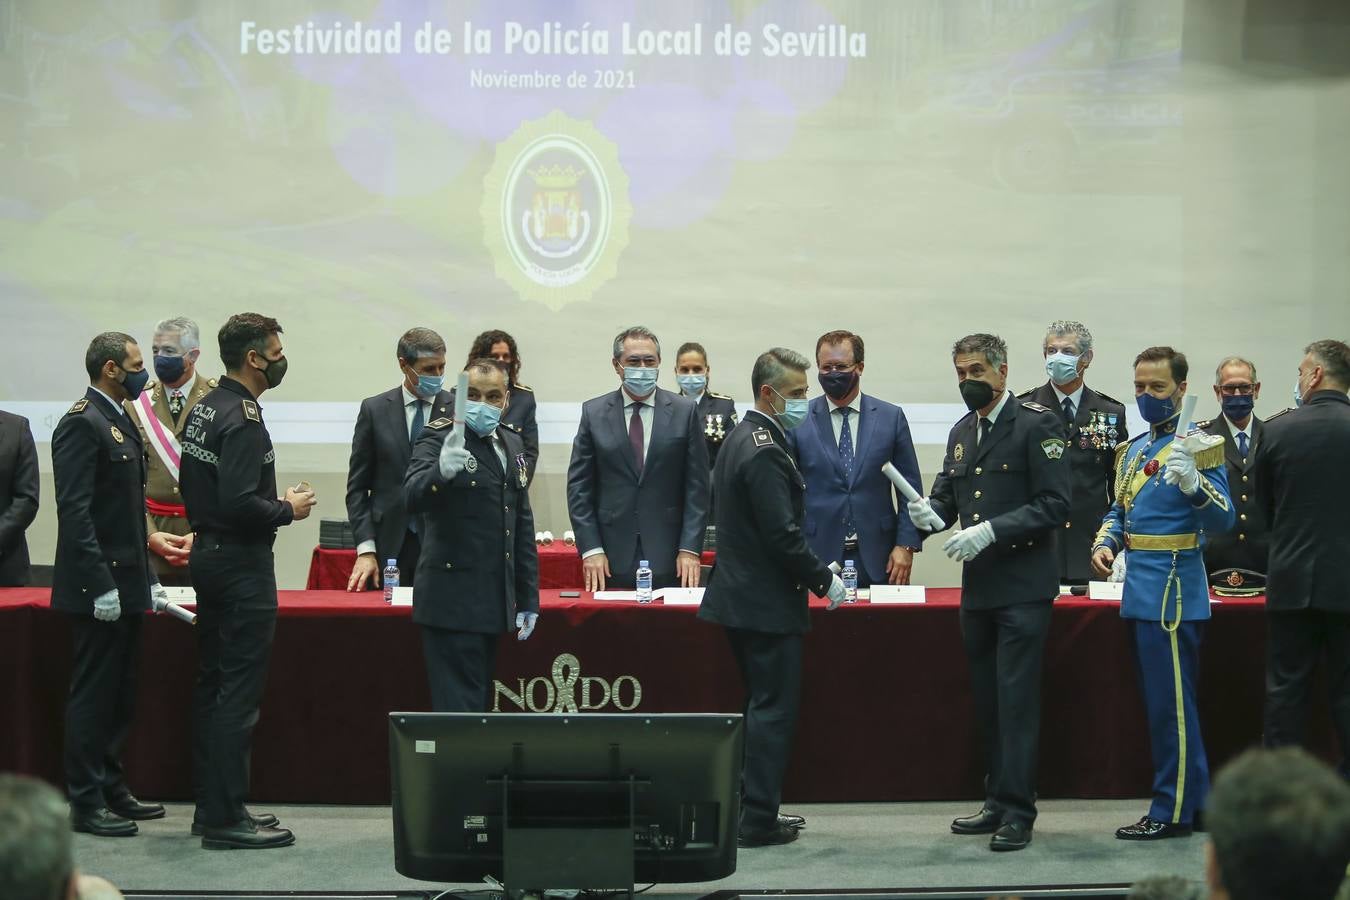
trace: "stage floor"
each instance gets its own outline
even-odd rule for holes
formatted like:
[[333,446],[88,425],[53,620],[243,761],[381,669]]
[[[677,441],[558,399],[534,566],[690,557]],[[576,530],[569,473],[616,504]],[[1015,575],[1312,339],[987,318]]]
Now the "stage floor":
[[[970,802],[796,805],[788,810],[808,817],[808,828],[793,845],[740,851],[737,872],[725,880],[689,885],[659,885],[648,892],[670,897],[702,897],[710,893],[766,890],[836,892],[968,887],[998,889],[1027,886],[1126,884],[1148,875],[1171,874],[1202,880],[1205,837],[1201,835],[1144,845],[1114,840],[1114,828],[1136,821],[1148,807],[1144,800],[1063,800],[1042,802],[1032,847],[1016,853],[992,854],[987,838],[952,835],[949,820],[976,811]],[[192,806],[172,803],[165,819],[141,824],[141,834],[131,839],[102,839],[76,834],[76,862],[85,873],[106,877],[124,891],[248,892],[271,891],[434,893],[440,888],[472,889],[483,885],[439,885],[406,879],[395,872],[389,807],[257,806],[276,814],[297,834],[296,846],[275,851],[202,851],[199,839],[188,836]]]

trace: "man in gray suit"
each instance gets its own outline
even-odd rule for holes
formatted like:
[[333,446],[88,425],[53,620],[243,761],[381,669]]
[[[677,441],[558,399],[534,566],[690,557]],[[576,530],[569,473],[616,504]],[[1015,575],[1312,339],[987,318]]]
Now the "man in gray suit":
[[654,586],[698,586],[700,558],[709,501],[709,464],[696,406],[690,399],[656,387],[661,358],[659,341],[650,330],[636,325],[615,336],[612,365],[621,388],[584,403],[568,471],[568,508],[581,558],[586,591],[603,590],[607,584],[632,588],[640,559],[649,560]]

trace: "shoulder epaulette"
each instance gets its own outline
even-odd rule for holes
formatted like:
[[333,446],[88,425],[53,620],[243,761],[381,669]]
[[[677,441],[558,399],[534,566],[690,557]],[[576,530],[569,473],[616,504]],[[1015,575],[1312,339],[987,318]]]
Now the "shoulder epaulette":
[[1016,394],[1016,396],[1019,400],[1024,398],[1035,393],[1038,388],[1032,388],[1025,391]]
[[1094,389],[1095,392],[1101,399],[1118,406],[1125,406],[1121,402],[1112,397]]
[[453,425],[453,419],[448,417],[440,417],[429,422],[425,427],[432,430],[441,430]]
[[207,382],[208,387],[214,388],[218,386],[218,379],[214,378],[210,378]]
[[1194,424],[1197,429],[1205,429],[1211,427],[1214,421],[1213,419],[1209,420],[1199,421]]
[[731,396],[709,390],[708,395],[713,398],[725,400],[735,400]]
[[501,421],[499,424],[518,434],[521,433],[521,428],[513,423]]
[[1022,406],[1033,411],[1041,413],[1051,413],[1050,409],[1035,401],[1023,401]]
[[527,392],[534,393],[531,387],[522,383],[517,383],[511,386],[511,390],[523,390]]
[[1287,407],[1267,417],[1264,421],[1269,422],[1294,410],[1294,407]]
[[69,410],[67,414],[75,414],[80,413],[87,407],[89,402],[88,398],[81,398],[75,402]]
[[256,402],[248,399],[241,400],[245,418],[255,422],[261,422],[260,414]]
[[1212,446],[1201,450],[1193,455],[1197,469],[1211,469],[1224,467],[1224,444],[1220,442]]
[[774,445],[773,437],[767,428],[759,427],[751,431],[753,443],[756,448],[762,448]]
[[146,385],[144,389],[145,390],[153,392],[158,386],[158,382],[151,380]]

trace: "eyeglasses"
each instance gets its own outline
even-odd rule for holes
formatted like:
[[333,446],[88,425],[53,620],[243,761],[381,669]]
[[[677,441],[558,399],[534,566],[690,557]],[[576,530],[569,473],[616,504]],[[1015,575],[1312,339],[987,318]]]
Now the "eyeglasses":
[[850,372],[855,368],[856,364],[828,364],[821,367],[820,370],[823,373],[829,373]]
[[1253,394],[1255,390],[1255,384],[1226,384],[1219,387],[1221,393],[1226,396],[1249,396]]

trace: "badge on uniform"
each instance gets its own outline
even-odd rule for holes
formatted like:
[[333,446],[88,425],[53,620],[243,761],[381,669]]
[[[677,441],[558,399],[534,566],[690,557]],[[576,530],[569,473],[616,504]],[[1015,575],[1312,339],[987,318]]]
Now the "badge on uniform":
[[465,471],[472,473],[477,471],[479,467],[478,461],[475,456],[469,455],[465,464]]
[[963,460],[964,456],[964,448],[963,444],[959,442],[955,444],[953,451],[953,458],[958,462]]
[[116,443],[123,443],[125,439],[123,433],[115,426],[110,426],[111,435]]
[[752,431],[753,442],[756,447],[764,447],[773,444],[773,440],[771,434],[765,429],[759,428]]
[[1065,441],[1061,439],[1055,438],[1042,441],[1040,446],[1048,459],[1055,460],[1060,459],[1063,455],[1065,448]]
[[247,419],[256,422],[261,422],[259,411],[256,402],[244,398],[242,403],[244,414]]
[[524,453],[516,453],[515,458],[517,466],[519,486],[525,489],[528,485],[528,470]]
[[711,441],[715,443],[720,443],[725,437],[725,430],[722,414],[708,414],[705,418],[705,436]]

